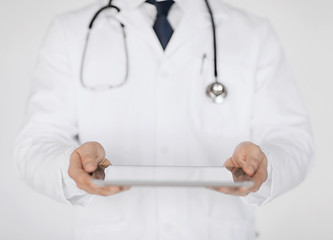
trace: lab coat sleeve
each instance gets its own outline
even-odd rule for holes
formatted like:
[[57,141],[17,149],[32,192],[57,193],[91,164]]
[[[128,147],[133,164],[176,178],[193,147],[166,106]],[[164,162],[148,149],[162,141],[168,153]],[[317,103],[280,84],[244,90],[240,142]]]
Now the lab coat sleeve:
[[58,18],[53,21],[43,42],[41,47],[33,77],[32,87],[24,122],[24,125],[17,139],[14,149],[14,157],[17,163],[21,177],[32,187],[58,201],[79,205],[85,204],[90,200],[91,196],[77,188],[75,183],[68,175],[68,168],[70,156],[73,151],[79,144],[77,140],[78,131],[76,117],[76,100],[71,67],[69,59],[68,46],[63,22],[62,18]]
[[255,80],[252,119],[252,140],[259,145],[261,149],[265,154],[268,160],[268,178],[259,191],[251,194],[243,199],[247,204],[263,205],[278,196],[296,186],[304,179],[312,165],[314,157],[313,142],[309,117],[304,107],[298,90],[277,37],[270,24],[265,24],[265,36],[262,41],[259,55]]

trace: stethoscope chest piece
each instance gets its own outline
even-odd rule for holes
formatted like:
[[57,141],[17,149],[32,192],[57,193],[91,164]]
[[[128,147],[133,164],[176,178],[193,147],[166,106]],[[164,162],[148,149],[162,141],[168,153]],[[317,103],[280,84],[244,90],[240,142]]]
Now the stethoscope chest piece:
[[218,104],[223,103],[227,95],[227,91],[225,87],[222,83],[218,82],[214,82],[208,86],[206,90],[206,94],[214,103]]

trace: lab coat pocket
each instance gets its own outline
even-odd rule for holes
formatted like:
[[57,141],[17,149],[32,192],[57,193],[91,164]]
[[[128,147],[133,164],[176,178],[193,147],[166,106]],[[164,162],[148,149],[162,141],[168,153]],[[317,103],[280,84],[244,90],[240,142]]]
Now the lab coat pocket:
[[206,94],[207,87],[215,81],[214,74],[214,61],[207,59],[200,59],[200,73],[193,78],[192,87],[193,91],[192,92],[190,103],[192,122],[195,130],[201,134],[213,136],[227,136],[239,134],[246,130],[249,124],[251,110],[252,88],[252,75],[246,66],[230,63],[222,63],[218,66],[219,80],[227,89],[227,95],[223,103],[218,104],[213,102]]

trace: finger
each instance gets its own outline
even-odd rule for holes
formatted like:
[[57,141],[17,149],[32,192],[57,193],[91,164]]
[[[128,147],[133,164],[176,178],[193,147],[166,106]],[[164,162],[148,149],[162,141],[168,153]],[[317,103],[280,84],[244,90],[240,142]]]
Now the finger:
[[75,180],[76,183],[78,188],[92,194],[94,193],[94,186],[92,184],[92,177],[84,171],[82,170],[83,171],[79,173],[74,180]]
[[78,153],[74,151],[70,158],[69,170],[68,171],[70,177],[76,182],[82,174],[86,174],[86,173],[83,168],[81,161],[81,159]]
[[86,172],[83,179],[83,174],[82,177],[81,175],[77,184],[80,189],[85,191],[90,194],[105,196],[111,195],[119,192],[124,191],[124,188],[119,186],[105,187],[101,187],[96,185],[91,181],[92,179],[89,175],[86,178],[87,174]]
[[97,168],[99,163],[103,162],[105,159],[105,155],[100,153],[92,148],[80,148],[76,150],[77,152],[80,156],[84,170],[89,173],[95,171]]
[[115,194],[126,191],[130,189],[130,187],[118,186],[110,186],[106,187],[102,187],[104,188],[97,187],[94,194],[103,196],[107,196]]
[[95,171],[98,167],[99,162],[103,161],[104,158],[99,158],[95,156],[91,155],[87,155],[83,157],[81,157],[83,166],[85,170],[85,171],[90,173]]
[[233,156],[226,160],[223,166],[227,168],[241,168],[243,164],[245,161],[245,157],[241,154],[235,154],[234,152]]
[[258,156],[253,156],[249,155],[248,157],[247,155],[246,161],[245,161],[243,166],[242,167],[243,170],[247,175],[252,176],[256,173],[257,169],[258,169],[261,162],[261,159],[258,159]]
[[69,170],[68,172],[70,177],[74,180],[78,188],[85,191],[89,193],[93,193],[94,191],[94,186],[93,186],[91,181],[92,177],[83,169],[83,167],[80,156],[77,152],[74,152],[71,156]]
[[224,162],[223,167],[229,168],[227,167],[233,167],[233,164],[231,156],[230,158],[229,158]]
[[217,189],[217,190],[226,194],[232,195],[235,196],[247,196],[250,192],[251,191],[247,188],[240,188],[242,187],[232,188],[225,187],[221,188]]
[[252,192],[257,192],[260,188],[262,184],[266,181],[268,175],[267,174],[266,166],[263,164],[261,164],[258,169],[257,171],[252,178],[254,184],[249,190]]
[[87,191],[92,194],[104,196],[107,196],[121,192],[129,190],[132,187],[130,186],[107,186],[101,187],[97,185],[91,181],[90,181],[88,185],[88,187]]
[[223,167],[227,168],[229,171],[234,168],[238,168],[240,167],[238,163],[234,161],[235,160],[231,157],[229,158],[224,162]]
[[219,192],[230,195],[235,196],[246,196],[250,193],[249,189],[245,188],[241,188],[227,187],[206,187],[206,188]]
[[104,159],[100,164],[99,162],[97,169],[92,173],[89,174],[95,179],[103,179],[101,180],[105,179],[105,169],[110,166],[111,166],[110,160],[109,162],[107,159]]
[[100,166],[104,168],[104,169],[112,165],[110,161],[108,159],[104,158],[104,160],[98,164]]

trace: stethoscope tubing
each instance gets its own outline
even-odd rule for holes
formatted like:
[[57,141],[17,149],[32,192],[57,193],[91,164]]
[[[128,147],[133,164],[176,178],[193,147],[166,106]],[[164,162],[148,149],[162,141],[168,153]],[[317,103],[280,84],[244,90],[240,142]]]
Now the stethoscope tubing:
[[[126,63],[126,68],[124,80],[120,83],[116,85],[103,85],[96,87],[92,86],[88,86],[84,81],[84,68],[87,50],[91,32],[93,28],[94,24],[100,13],[107,9],[112,8],[116,9],[118,13],[122,10],[116,6],[112,5],[112,0],[109,1],[108,5],[103,7],[96,12],[93,17],[89,24],[88,30],[84,47],[83,52],[81,64],[80,75],[80,80],[83,87],[90,90],[104,90],[116,88],[123,86],[127,81],[129,73],[129,57],[127,39],[125,28],[125,25],[119,21],[121,27],[124,40],[124,44]],[[214,64],[214,82],[207,87],[206,91],[206,95],[210,98],[216,103],[220,103],[224,101],[224,100],[227,95],[227,91],[224,85],[219,81],[217,62],[218,62],[217,55],[217,44],[216,27],[213,13],[210,5],[208,0],[204,0],[208,10],[210,17],[212,28],[213,42]]]
[[122,30],[122,33],[124,41],[124,48],[126,61],[126,67],[124,79],[121,83],[114,85],[102,85],[97,87],[95,86],[88,86],[84,81],[84,67],[85,63],[86,55],[88,48],[90,37],[91,32],[93,28],[94,24],[100,13],[107,9],[112,8],[116,9],[118,13],[122,10],[116,6],[112,5],[112,0],[110,0],[108,5],[104,7],[103,7],[96,12],[89,24],[88,31],[86,37],[81,64],[80,73],[80,78],[81,84],[84,88],[95,91],[99,91],[111,89],[120,87],[124,85],[127,82],[128,78],[129,70],[128,72],[129,66],[129,55],[128,50],[127,37],[126,33],[125,26],[123,23],[119,22],[120,25]]
[[214,62],[214,77],[216,82],[218,82],[218,78],[217,61],[217,45],[216,28],[214,16],[209,3],[208,0],[205,0],[206,5],[210,16],[212,27],[213,40],[213,44]]

